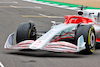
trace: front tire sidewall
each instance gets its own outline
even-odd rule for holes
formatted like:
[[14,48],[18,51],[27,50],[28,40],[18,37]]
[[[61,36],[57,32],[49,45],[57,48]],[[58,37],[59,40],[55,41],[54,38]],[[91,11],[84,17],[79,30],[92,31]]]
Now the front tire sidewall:
[[86,41],[85,47],[86,45],[86,49],[80,52],[87,54],[92,54],[93,53],[95,49],[96,39],[94,27],[90,25],[84,25],[80,26],[77,28],[75,40],[77,40],[75,41],[77,45],[77,41],[78,39],[82,34],[84,38],[85,43]]
[[[35,24],[33,23],[21,23],[18,28],[17,30],[16,37],[16,43],[18,43],[25,40],[36,40],[36,31]],[[33,34],[34,31],[34,36]]]
[[91,27],[89,31],[88,38],[88,42],[87,40],[88,43],[86,44],[87,50],[90,52],[88,53],[93,53],[95,49],[96,39],[94,31],[94,27]]

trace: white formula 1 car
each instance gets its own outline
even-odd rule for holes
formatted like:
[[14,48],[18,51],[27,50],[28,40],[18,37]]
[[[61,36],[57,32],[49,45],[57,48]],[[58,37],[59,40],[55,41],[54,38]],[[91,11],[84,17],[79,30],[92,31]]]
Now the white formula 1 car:
[[36,49],[45,50],[57,52],[75,53],[78,52],[83,51],[88,54],[92,54],[93,53],[95,49],[96,43],[100,43],[100,26],[98,22],[97,21],[99,17],[99,13],[100,14],[98,11],[86,10],[83,9],[83,5],[81,8],[81,11],[78,11],[78,15],[68,15],[63,18],[65,18],[65,22],[64,23],[60,23],[53,21],[52,20],[53,25],[50,30],[42,35],[41,37],[37,38],[38,34],[36,30],[36,28],[35,24],[31,22],[29,23],[21,23],[18,28],[17,30],[16,37],[16,43],[18,44],[13,45],[13,37],[15,33],[10,34],[8,37],[7,41],[5,43],[4,48],[9,49],[31,49],[38,50]]

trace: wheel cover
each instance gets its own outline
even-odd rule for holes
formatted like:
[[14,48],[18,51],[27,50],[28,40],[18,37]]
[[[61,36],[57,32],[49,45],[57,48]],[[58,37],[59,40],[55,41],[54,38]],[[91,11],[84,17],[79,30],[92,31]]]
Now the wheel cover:
[[95,36],[93,32],[92,32],[90,37],[90,41],[91,47],[94,47],[95,45]]

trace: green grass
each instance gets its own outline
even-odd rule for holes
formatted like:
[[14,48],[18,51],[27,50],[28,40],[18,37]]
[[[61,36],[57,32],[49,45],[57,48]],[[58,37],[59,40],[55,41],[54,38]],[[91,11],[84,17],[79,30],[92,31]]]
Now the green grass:
[[[72,7],[77,7],[82,5],[80,5],[72,4],[60,2],[53,1],[47,0],[32,0],[35,1],[40,1],[48,3],[61,5]],[[88,7],[86,8],[84,9],[100,9],[100,8],[92,7]]]

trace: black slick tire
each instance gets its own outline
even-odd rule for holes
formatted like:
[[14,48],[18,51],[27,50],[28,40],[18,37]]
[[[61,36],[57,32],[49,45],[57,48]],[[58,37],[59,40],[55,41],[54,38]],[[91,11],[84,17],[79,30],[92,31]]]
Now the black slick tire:
[[91,25],[80,25],[77,29],[75,39],[76,41],[75,41],[77,45],[77,41],[78,39],[82,34],[84,38],[84,39],[86,43],[86,45],[85,43],[86,49],[82,51],[81,52],[81,53],[88,54],[92,54],[94,52],[96,43],[96,39],[94,27]]
[[36,28],[34,23],[21,23],[18,28],[16,34],[16,43],[18,43],[25,40],[36,40]]

